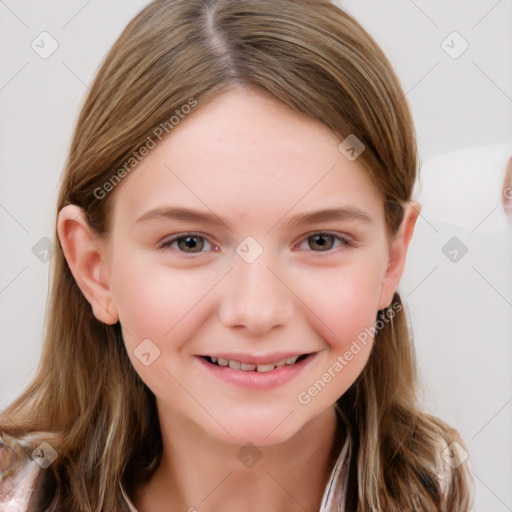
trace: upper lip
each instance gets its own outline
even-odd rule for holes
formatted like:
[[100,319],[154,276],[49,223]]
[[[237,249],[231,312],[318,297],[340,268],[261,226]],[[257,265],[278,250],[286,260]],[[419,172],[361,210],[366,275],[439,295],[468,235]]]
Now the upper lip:
[[313,352],[298,352],[282,352],[264,355],[259,355],[235,353],[213,353],[200,355],[203,357],[212,357],[218,359],[225,359],[231,361],[238,361],[242,363],[253,364],[269,364],[286,359],[294,357],[298,357],[304,355],[310,354]]

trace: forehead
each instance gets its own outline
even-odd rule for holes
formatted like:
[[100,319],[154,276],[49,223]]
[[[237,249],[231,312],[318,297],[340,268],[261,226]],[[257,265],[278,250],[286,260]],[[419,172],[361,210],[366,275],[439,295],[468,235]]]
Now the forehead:
[[241,219],[253,217],[253,221],[263,221],[263,212],[267,225],[273,216],[276,220],[290,210],[295,210],[350,205],[364,209],[375,219],[382,217],[382,203],[379,192],[360,163],[348,160],[338,149],[339,139],[321,123],[296,113],[267,95],[255,90],[233,90],[225,93],[199,107],[150,152],[116,190],[114,216],[132,222],[148,209],[177,203],[181,206],[199,207]]

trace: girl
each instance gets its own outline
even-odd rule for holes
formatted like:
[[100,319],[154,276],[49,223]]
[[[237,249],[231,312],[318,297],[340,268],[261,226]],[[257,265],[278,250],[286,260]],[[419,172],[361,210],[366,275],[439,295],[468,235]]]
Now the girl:
[[33,383],[7,410],[1,422],[2,510],[175,512],[336,511],[468,511],[471,505],[469,472],[462,440],[450,426],[418,410],[416,367],[404,310],[397,290],[420,206],[410,199],[416,176],[417,152],[410,112],[397,79],[379,47],[354,19],[326,0],[156,0],[145,8],[126,28],[101,67],[80,114],[58,200],[57,234],[60,244],[54,263],[48,325],[41,363]]

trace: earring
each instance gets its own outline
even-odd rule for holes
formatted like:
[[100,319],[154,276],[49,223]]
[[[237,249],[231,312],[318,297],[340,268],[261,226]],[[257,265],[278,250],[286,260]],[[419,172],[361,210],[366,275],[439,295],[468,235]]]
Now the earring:
[[394,327],[393,319],[396,313],[392,307],[393,306],[389,305],[386,311],[387,319],[388,317],[391,325],[391,331],[393,331]]

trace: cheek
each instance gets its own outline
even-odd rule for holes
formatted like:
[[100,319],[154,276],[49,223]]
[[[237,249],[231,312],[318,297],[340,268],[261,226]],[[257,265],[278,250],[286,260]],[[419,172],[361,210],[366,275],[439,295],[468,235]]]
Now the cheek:
[[176,340],[174,349],[179,349],[180,340],[185,339],[185,331],[190,330],[192,322],[196,326],[200,322],[199,315],[204,315],[204,306],[208,303],[204,299],[208,291],[215,282],[215,276],[201,272],[187,273],[185,278],[183,270],[173,269],[161,264],[148,265],[147,258],[131,257],[118,262],[112,281],[113,295],[125,336],[126,347],[133,349],[144,339],[149,338],[162,349],[171,340]]
[[211,312],[208,290],[214,286],[216,280],[211,271],[208,275],[200,272],[188,273],[184,276],[184,272],[161,264],[148,265],[147,259],[132,257],[119,262],[112,283],[114,302],[118,310],[126,350],[134,368],[142,380],[156,395],[165,396],[170,393],[176,400],[181,392],[179,387],[171,376],[180,374],[182,365],[186,360],[192,349],[187,343],[208,317]]
[[[363,258],[360,263],[328,271],[311,276],[312,279],[300,281],[300,294],[307,306],[304,310],[309,322],[322,337],[327,346],[316,380],[311,381],[311,388],[305,389],[304,399],[311,400],[313,396],[318,405],[328,406],[338,399],[355,381],[366,365],[373,345],[373,340],[382,276],[382,268],[374,260],[372,264],[364,264]],[[309,403],[301,400],[302,394],[299,398],[300,403]],[[323,393],[324,385],[327,392]]]
[[310,321],[330,346],[336,349],[343,350],[348,343],[366,329],[374,325],[377,313],[382,279],[381,267],[375,262],[367,263],[362,258],[357,264],[349,265],[335,269],[325,269],[312,271],[309,275],[297,275],[297,293],[305,304]]

